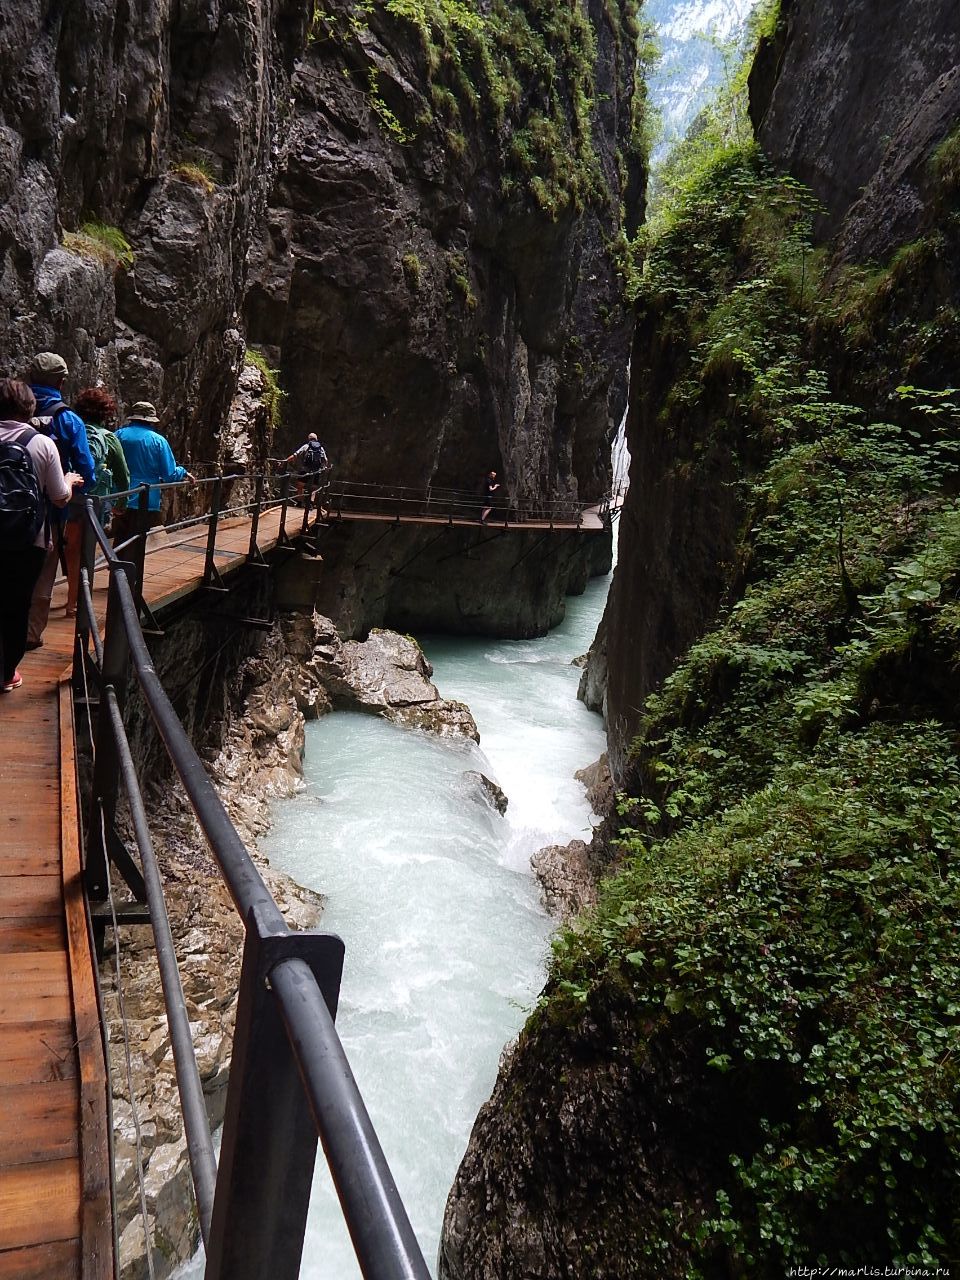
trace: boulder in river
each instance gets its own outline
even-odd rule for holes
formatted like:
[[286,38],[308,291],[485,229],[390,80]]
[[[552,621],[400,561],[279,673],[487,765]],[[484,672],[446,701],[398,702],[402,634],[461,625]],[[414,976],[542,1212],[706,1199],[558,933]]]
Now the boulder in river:
[[587,843],[577,839],[564,846],[550,845],[539,850],[531,857],[531,865],[540,883],[543,903],[549,914],[563,921],[568,921],[596,903],[598,876],[597,858]]
[[483,773],[476,770],[464,771],[463,778],[475,784],[482,799],[491,804],[499,814],[505,815],[508,805],[508,798],[501,788]]
[[479,743],[479,733],[469,708],[460,702],[443,699],[430,679],[432,669],[415,639],[387,630],[373,629],[366,641],[341,641],[333,624],[316,614],[314,622],[316,642],[306,665],[327,691],[335,707],[372,712],[396,723],[450,737],[468,737]]
[[609,767],[607,754],[605,751],[597,761],[576,771],[573,776],[587,788],[587,799],[594,813],[602,817],[607,816],[613,809],[615,790]]

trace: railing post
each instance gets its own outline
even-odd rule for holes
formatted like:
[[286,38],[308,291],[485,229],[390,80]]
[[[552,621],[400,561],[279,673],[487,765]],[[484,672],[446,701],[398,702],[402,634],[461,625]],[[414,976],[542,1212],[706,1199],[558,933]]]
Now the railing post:
[[[86,602],[82,590],[78,594],[78,601],[73,660],[72,684],[75,695],[80,698],[84,691],[84,668],[87,656],[90,630],[96,627],[96,617],[87,617]],[[92,602],[96,546],[96,540],[92,524],[89,518],[87,503],[91,503],[99,519],[101,507],[100,498],[87,498],[82,507],[82,534],[80,568],[81,579],[86,570]]]
[[138,609],[142,612],[144,599],[143,594],[145,567],[146,546],[150,520],[149,503],[150,485],[144,482],[139,488],[139,504],[137,510],[137,529],[136,540],[130,548],[130,558],[134,566],[135,575],[133,583]]
[[323,525],[322,526],[323,508],[323,490],[322,485],[318,485],[316,497],[315,523],[314,528],[313,551],[315,555],[320,555],[320,544]]
[[[102,707],[97,719],[91,801],[87,824],[88,840],[85,863],[85,877],[88,896],[94,902],[106,901],[109,895],[106,861],[110,855],[111,833],[114,828],[119,782],[119,758],[110,719]],[[136,567],[133,563],[119,562],[110,569],[102,677],[102,687],[113,686],[121,711],[124,702],[129,662],[129,645],[118,596],[117,574],[125,572],[133,588],[136,578]]]
[[302,958],[315,975],[331,1017],[335,1017],[343,959],[343,943],[333,935],[275,932],[263,923],[256,905],[248,916],[224,1127],[210,1240],[207,1247],[206,1280],[298,1280],[318,1140],[316,1127],[277,1002],[269,986],[269,972],[280,959]]
[[311,487],[312,483],[312,478],[309,474],[305,476],[305,485],[303,497],[303,516],[301,524],[300,535],[305,536],[308,530],[310,511],[312,505],[313,491]]
[[215,562],[215,552],[222,491],[222,476],[219,471],[213,482],[211,511],[209,518],[207,542],[203,578],[203,586],[208,587],[214,580],[216,571]]
[[280,518],[278,536],[278,543],[282,544],[287,541],[286,530],[286,521],[287,511],[289,503],[290,475],[289,471],[284,471],[281,480],[280,494],[281,500]]
[[263,501],[265,482],[265,474],[262,470],[257,477],[255,491],[255,504],[252,515],[251,530],[247,556],[248,562],[261,559],[257,540],[260,515]]

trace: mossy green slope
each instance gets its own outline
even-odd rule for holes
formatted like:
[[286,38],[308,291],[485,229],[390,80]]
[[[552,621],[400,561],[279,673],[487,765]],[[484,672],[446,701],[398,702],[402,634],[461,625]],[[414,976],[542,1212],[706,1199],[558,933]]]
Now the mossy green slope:
[[[800,185],[773,172],[754,144],[729,141],[701,159],[680,185],[637,284],[638,304],[684,355],[656,419],[668,440],[692,414],[709,423],[713,441],[741,460],[743,525],[722,616],[650,700],[633,752],[634,784],[623,800],[622,867],[605,886],[600,910],[558,939],[546,993],[525,1032],[514,1073],[514,1106],[523,1108],[523,1066],[618,1010],[616,1056],[631,1058],[650,1095],[663,1105],[654,1141],[688,1161],[684,1191],[643,1181],[624,1191],[644,1225],[628,1274],[780,1276],[789,1264],[940,1264],[957,1253],[960,1009],[960,827],[957,702],[960,685],[960,504],[955,495],[960,397],[946,381],[960,354],[954,311],[960,216],[949,146],[938,152],[939,195],[923,240],[868,272],[831,272],[810,239],[811,201]],[[701,1132],[699,1151],[690,1152],[690,1128]]]
[[[645,161],[644,92],[638,69],[632,104],[633,116],[623,174],[603,174],[593,134],[598,125],[596,22],[607,22],[616,36],[618,52],[627,65],[636,62],[640,36],[636,5],[620,0],[495,0],[487,6],[456,0],[357,0],[343,5],[330,2],[316,5],[312,27],[313,40],[335,39],[365,65],[371,106],[385,132],[401,145],[415,145],[438,131],[452,155],[462,157],[471,136],[482,135],[488,153],[500,158],[502,196],[527,193],[551,218],[618,201],[628,165],[638,169]],[[415,116],[400,99],[390,100],[383,73],[363,52],[371,31],[398,29],[417,34],[427,98]]]

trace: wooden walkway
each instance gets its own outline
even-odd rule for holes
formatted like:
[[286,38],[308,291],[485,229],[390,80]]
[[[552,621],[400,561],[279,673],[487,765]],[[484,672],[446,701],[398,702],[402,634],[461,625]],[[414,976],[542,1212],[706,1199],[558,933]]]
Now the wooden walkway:
[[[82,889],[73,713],[69,680],[75,622],[63,616],[65,587],[58,584],[43,646],[22,660],[23,687],[0,696],[0,1146],[0,1280],[110,1280],[114,1273],[107,1136],[106,1079],[92,956]],[[151,536],[145,571],[144,595],[154,610],[201,587],[207,532],[199,530]],[[251,523],[236,519],[220,522],[215,563],[223,575],[245,563]],[[274,510],[261,516],[258,543],[264,552],[276,545],[280,514]],[[99,572],[94,600],[102,620],[106,605],[106,573]]]
[[344,509],[339,511],[334,497],[327,518],[330,523],[351,522],[365,522],[410,525],[518,531],[601,533],[606,527],[598,506],[584,510],[580,521],[564,519],[509,521],[494,513],[481,525],[478,517],[471,518],[442,515],[399,515],[385,511],[380,512]]

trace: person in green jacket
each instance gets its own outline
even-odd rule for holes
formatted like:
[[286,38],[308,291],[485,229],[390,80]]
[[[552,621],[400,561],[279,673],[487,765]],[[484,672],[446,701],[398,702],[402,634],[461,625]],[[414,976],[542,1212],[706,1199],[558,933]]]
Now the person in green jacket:
[[[86,387],[74,397],[73,410],[83,421],[87,436],[87,441],[96,469],[94,485],[83,491],[85,495],[107,498],[110,494],[126,491],[130,486],[130,473],[121,445],[112,428],[117,424],[118,412],[116,400],[103,387]],[[65,554],[68,587],[67,616],[75,615],[78,596],[82,521],[72,520],[66,525]],[[114,505],[122,509],[126,500],[121,498],[116,504],[104,503],[101,509],[101,520],[107,524]]]

